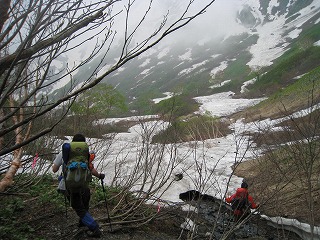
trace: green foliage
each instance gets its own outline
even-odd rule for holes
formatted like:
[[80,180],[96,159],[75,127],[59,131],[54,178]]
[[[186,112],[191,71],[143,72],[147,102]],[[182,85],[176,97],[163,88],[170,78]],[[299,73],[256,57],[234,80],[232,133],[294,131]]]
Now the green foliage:
[[156,94],[152,91],[144,90],[146,91],[139,96],[138,95],[137,99],[130,104],[129,107],[131,109],[138,112],[138,115],[146,114],[146,115],[151,113],[152,108],[152,104],[151,99],[155,98]]
[[285,88],[278,91],[274,94],[270,96],[269,101],[273,101],[275,100],[283,102],[284,100],[290,98],[288,99],[295,98],[297,102],[298,101],[302,101],[302,99],[305,99],[309,97],[311,91],[314,91],[315,96],[320,94],[320,67],[317,67],[317,68],[307,74],[299,79],[294,83]]
[[23,202],[22,199],[18,198],[11,198],[8,200],[3,199],[4,201],[2,204],[3,208],[1,208],[1,215],[0,219],[2,220],[10,218],[13,214],[20,211],[24,209],[24,207],[25,207]]
[[254,106],[247,109],[248,112],[252,112],[248,115],[253,115],[260,112],[266,114],[274,112],[279,115],[279,109],[282,109],[284,105],[288,111],[286,114],[305,108],[310,107],[310,101],[318,102],[320,101],[316,98],[320,96],[320,66],[311,71],[307,74],[303,76],[295,82],[287,87],[278,90],[265,100]]
[[320,24],[315,24],[317,25],[311,25],[308,29],[304,30],[296,40],[292,43],[292,47],[282,55],[279,59],[275,60],[275,65],[276,65],[287,59],[294,57],[298,54],[304,51],[308,50],[308,48],[312,47],[314,42],[320,40]]
[[294,77],[298,76],[307,72],[320,65],[320,47],[315,47],[313,46],[304,51],[296,51],[289,55],[284,58],[277,64],[267,73],[259,78],[259,81],[256,81],[255,84],[250,86],[251,91],[257,91],[269,94],[275,91],[275,89],[279,89],[288,85],[292,82]]
[[[0,195],[1,206],[0,211],[0,239],[16,240],[27,239],[52,239],[43,237],[41,227],[48,224],[55,224],[55,222],[60,217],[65,217],[65,200],[64,196],[56,191],[58,183],[57,179],[51,175],[47,174],[42,176],[37,176],[35,177],[29,174],[21,174],[14,179],[20,187],[21,194],[13,193]],[[94,178],[90,185],[92,197],[91,205],[104,203],[104,193],[99,179]],[[121,192],[124,189],[118,188],[112,188],[105,185],[106,196],[108,200],[108,204],[116,204],[119,199],[110,200],[114,196]],[[128,198],[133,196],[126,192],[128,194]],[[30,178],[34,181],[30,184]],[[54,220],[50,216],[55,215]],[[58,235],[53,232],[52,236]]]
[[[57,210],[64,208],[64,200],[61,194],[58,194],[52,184],[53,184],[54,180],[51,175],[48,175],[33,177],[28,174],[21,174],[16,177],[15,181],[20,185],[21,182],[29,182],[30,177],[32,177],[34,181],[31,186],[25,185],[18,189],[24,192],[22,195],[15,195],[15,194],[6,196],[4,195],[1,196],[0,221],[0,239],[11,239],[15,240],[26,239],[43,239],[34,237],[35,229],[33,225],[28,220],[28,214],[32,214],[31,206],[34,207],[38,207],[42,206],[47,208],[51,207]],[[31,200],[24,200],[26,199],[33,199]],[[33,202],[32,200],[36,201],[38,202]]]
[[152,140],[153,143],[171,143],[191,141],[198,140],[202,140],[219,137],[223,136],[230,132],[230,130],[226,124],[220,121],[216,118],[214,118],[209,115],[205,115],[203,116],[198,116],[188,119],[184,119],[180,118],[175,121],[165,130],[154,136]]
[[[29,236],[36,230],[31,227],[25,224],[17,224],[19,223],[15,220],[12,220],[11,224],[9,226],[7,225],[1,225],[0,228],[0,238],[3,239],[17,240],[21,240],[26,239],[24,240],[30,239]],[[40,238],[36,238],[34,239],[38,239]]]
[[112,113],[119,113],[127,111],[127,107],[125,103],[125,97],[119,93],[115,88],[109,85],[102,83],[89,90],[80,95],[75,103],[71,106],[71,111],[79,115],[92,115],[104,117],[109,115]]
[[320,25],[318,24],[314,25],[312,25],[309,29],[303,32],[299,38],[300,42],[302,39],[302,41],[306,38],[308,38],[312,40],[314,42],[318,41],[319,39],[320,41]]
[[235,61],[229,62],[231,63],[227,65],[229,66],[224,70],[225,78],[226,79],[235,79],[237,80],[245,78],[250,72],[251,71],[249,67],[245,64],[250,60],[251,56],[249,53],[244,53],[240,55],[239,55],[237,59]]
[[180,116],[188,115],[189,114],[196,111],[198,109],[198,105],[194,99],[192,99],[186,95],[182,94],[180,95],[176,95],[168,99],[163,100],[154,106],[153,111],[154,114],[167,115],[172,116],[170,117],[176,118]]
[[230,91],[239,92],[241,87],[241,84],[245,81],[243,80],[248,80],[248,74],[249,76],[251,70],[249,68],[245,63],[249,61],[250,57],[251,56],[247,53],[242,53],[244,54],[239,55],[237,59],[237,60],[234,61],[229,63],[227,68],[223,71],[223,79],[231,79],[233,80],[229,82],[220,87],[214,88],[211,93],[216,93],[226,91]]
[[[54,179],[52,175],[47,174],[47,175],[38,176],[34,178],[33,179],[33,183],[32,185],[27,187],[25,190],[23,186],[22,185],[22,190],[27,192],[33,197],[37,197],[41,203],[48,203],[53,204],[58,208],[64,208],[64,201],[61,195],[62,194],[57,194],[56,188],[53,188],[52,185],[56,180],[57,179]],[[23,174],[23,176],[18,180],[21,181],[25,181],[22,179],[26,178],[26,179],[30,177],[29,174]]]
[[105,205],[105,201],[107,198],[107,204],[114,205],[116,205],[118,202],[119,201],[115,198],[111,198],[114,196],[115,196],[122,192],[120,191],[123,190],[119,187],[112,187],[104,185],[104,189],[105,191],[104,193],[100,180],[96,179],[93,180],[95,188],[93,192],[95,192],[94,193],[92,197],[92,202],[93,204],[98,203],[104,203]]

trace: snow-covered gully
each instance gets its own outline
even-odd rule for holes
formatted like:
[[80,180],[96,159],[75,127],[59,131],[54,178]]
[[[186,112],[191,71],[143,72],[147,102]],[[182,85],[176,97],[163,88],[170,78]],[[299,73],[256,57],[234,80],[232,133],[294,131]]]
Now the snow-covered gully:
[[[179,197],[179,193],[186,192],[195,189],[199,189],[196,185],[196,179],[200,173],[194,167],[195,161],[199,162],[202,159],[211,159],[206,164],[208,169],[214,169],[215,175],[201,186],[204,193],[222,200],[227,192],[233,192],[242,183],[242,178],[232,175],[232,171],[231,166],[237,161],[237,157],[241,157],[242,162],[253,156],[252,152],[248,150],[248,139],[241,139],[241,143],[236,141],[236,137],[244,131],[256,131],[263,126],[271,127],[280,122],[285,120],[286,118],[274,120],[267,119],[263,121],[245,124],[241,121],[237,121],[232,127],[233,133],[222,138],[210,139],[205,140],[202,147],[191,153],[190,152],[190,142],[180,145],[178,151],[178,156],[184,156],[183,165],[175,168],[175,173],[183,172],[184,176],[188,176],[179,181],[175,181],[168,186],[165,186],[166,191],[157,194],[164,201],[179,203],[183,202]],[[143,140],[138,137],[149,127],[154,129],[156,125],[160,130],[166,127],[167,123],[153,121],[143,125],[143,129],[138,125],[131,127],[127,133],[121,133],[116,136],[116,145],[112,145],[112,150],[105,161],[110,162],[104,166],[113,169],[115,165],[109,164],[119,157],[119,153],[120,149],[127,159],[135,159],[138,149],[135,147]],[[257,103],[263,99],[246,100],[242,99],[231,99],[232,94],[229,92],[201,98],[202,104],[201,111],[208,112],[216,116],[225,116],[244,108]],[[295,232],[303,239],[310,239],[310,226],[295,219],[288,219],[280,217],[270,217],[262,215],[266,219],[275,226]],[[310,108],[306,110],[299,112],[290,117],[301,116],[311,111]],[[314,239],[320,239],[320,227],[315,227],[314,232],[316,235]],[[134,143],[135,149],[128,148],[128,142]],[[113,121],[117,121],[121,119],[110,119]],[[255,149],[255,156],[257,153]]]

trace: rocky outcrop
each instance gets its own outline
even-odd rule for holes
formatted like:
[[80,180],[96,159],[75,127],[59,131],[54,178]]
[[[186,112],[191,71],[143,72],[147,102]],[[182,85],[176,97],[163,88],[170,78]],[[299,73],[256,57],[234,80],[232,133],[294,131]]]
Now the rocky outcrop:
[[185,213],[185,221],[181,226],[189,226],[184,230],[192,232],[192,236],[198,239],[210,239],[210,235],[214,239],[269,239],[278,240],[286,238],[293,240],[300,240],[301,238],[294,232],[285,230],[281,231],[277,230],[276,226],[271,226],[269,221],[263,218],[259,215],[253,213],[247,218],[237,222],[234,221],[232,209],[229,205],[219,199],[209,195],[200,193],[199,191],[191,190],[186,192],[179,194],[179,198],[189,205],[194,207]]

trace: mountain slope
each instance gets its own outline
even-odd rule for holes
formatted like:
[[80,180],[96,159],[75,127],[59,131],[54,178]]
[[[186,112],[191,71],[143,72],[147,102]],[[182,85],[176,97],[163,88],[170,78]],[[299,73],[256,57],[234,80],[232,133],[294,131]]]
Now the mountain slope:
[[[262,0],[239,0],[227,3],[230,9],[223,9],[219,11],[234,11],[234,14],[225,14],[227,19],[221,19],[222,25],[214,23],[210,26],[209,19],[199,18],[199,21],[186,28],[183,42],[179,36],[155,47],[107,77],[104,81],[116,87],[122,94],[126,96],[132,110],[142,110],[145,103],[156,97],[162,97],[165,92],[183,93],[191,97],[206,95],[223,91],[232,91],[239,95],[241,87],[244,82],[254,78],[258,78],[273,68],[275,63],[281,60],[281,56],[292,53],[296,54],[298,50],[304,51],[320,40],[320,0],[285,0],[281,1],[273,0],[266,1]],[[308,67],[301,67],[299,71],[289,73],[290,77],[295,77],[312,69],[320,64],[316,54],[308,54],[304,58],[317,59]],[[118,49],[112,48],[108,57],[104,62],[108,66],[116,61]],[[254,96],[271,93],[276,90],[277,86],[272,88],[269,92],[257,91],[257,87],[252,88],[255,92]],[[91,71],[80,72],[73,77],[76,79],[84,79]],[[218,88],[210,87],[230,79],[228,83]],[[174,1],[174,5],[177,10],[182,3]],[[207,11],[207,17],[214,12]],[[218,5],[213,5],[211,9],[218,8]],[[233,16],[232,20],[226,16]],[[229,6],[234,5],[232,10]]]
[[[230,79],[237,84],[230,83],[223,88],[238,92],[242,83],[250,78],[251,70],[259,71],[263,68],[268,70],[274,61],[296,44],[312,44],[320,39],[319,35],[295,43],[302,35],[312,27],[319,31],[320,1],[293,1],[270,1],[268,5],[265,1],[242,1],[243,5],[239,9],[236,20],[245,30],[241,35],[227,36],[219,41],[213,38],[202,43],[196,42],[192,45],[181,42],[175,45],[161,46],[140,57],[137,61],[131,62],[124,69],[105,80],[114,85],[130,99],[136,98],[147,93],[152,96],[159,96],[163,92],[186,92],[193,96],[206,95],[220,90],[209,88],[212,84]],[[311,70],[305,67],[306,71]]]

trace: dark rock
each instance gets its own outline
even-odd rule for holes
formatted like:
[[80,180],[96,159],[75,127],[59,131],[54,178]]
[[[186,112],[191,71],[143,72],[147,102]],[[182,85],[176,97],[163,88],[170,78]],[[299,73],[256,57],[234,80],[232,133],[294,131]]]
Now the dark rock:
[[195,212],[186,212],[186,218],[190,218],[196,225],[195,229],[192,235],[195,239],[209,239],[210,234],[213,239],[217,239],[226,238],[231,240],[242,239],[254,239],[265,240],[270,239],[278,240],[283,239],[284,236],[289,237],[293,240],[301,239],[295,233],[286,231],[281,234],[274,228],[268,225],[266,220],[259,217],[259,215],[251,215],[246,222],[240,224],[234,221],[233,212],[230,206],[223,201],[207,194],[203,194],[196,190],[192,190],[179,194],[180,199],[196,207],[197,211]]
[[206,194],[202,194],[198,191],[194,190],[192,190],[179,194],[179,198],[184,201],[196,201],[200,200],[205,201],[211,201],[213,202],[217,199],[212,196]]

